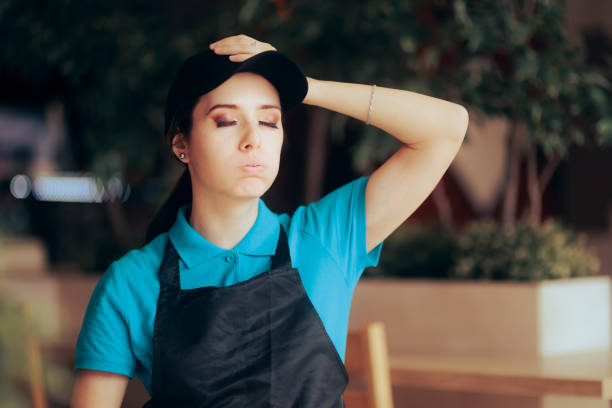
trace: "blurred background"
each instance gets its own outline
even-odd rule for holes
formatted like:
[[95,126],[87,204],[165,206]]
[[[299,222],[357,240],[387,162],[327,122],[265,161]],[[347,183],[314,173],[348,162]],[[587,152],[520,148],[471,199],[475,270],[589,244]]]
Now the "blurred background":
[[[193,1],[31,1],[1,0],[0,9],[0,133],[0,301],[7,313],[0,313],[4,350],[30,343],[22,339],[36,338],[41,347],[21,348],[27,355],[42,353],[42,388],[50,406],[67,406],[73,376],[70,365],[85,306],[97,279],[113,260],[144,244],[145,229],[183,170],[172,157],[162,135],[164,100],[173,76],[183,60],[224,36],[243,33],[270,44],[295,59],[309,77],[407,89],[460,103],[470,110],[470,124],[463,149],[432,195],[404,225],[386,241],[379,267],[366,270],[365,277],[384,277],[459,280],[536,281],[612,274],[612,25],[612,2],[601,0],[523,0],[350,1],[256,0],[215,2]],[[288,142],[284,148],[279,177],[264,199],[272,211],[292,213],[297,206],[316,200],[354,178],[369,174],[399,147],[395,139],[358,121],[304,105],[286,116]],[[13,375],[20,363],[1,358],[0,369],[18,378],[0,386],[0,406],[29,406],[35,395],[28,392],[28,373]]]

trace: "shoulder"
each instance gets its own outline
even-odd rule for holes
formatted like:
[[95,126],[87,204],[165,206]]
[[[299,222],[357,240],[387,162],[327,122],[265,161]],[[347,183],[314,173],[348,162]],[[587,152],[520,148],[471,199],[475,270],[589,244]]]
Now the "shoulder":
[[293,215],[288,219],[281,219],[281,223],[284,222],[292,227],[314,235],[319,236],[330,229],[345,225],[351,218],[362,216],[364,205],[364,198],[368,177],[361,177],[345,184],[327,194],[319,200],[297,208]]
[[365,190],[370,177],[361,177],[341,186],[317,201],[304,206],[298,207],[291,217],[283,214],[279,216],[279,221],[288,233],[289,243],[292,255],[292,260],[296,266],[319,265],[325,259],[332,260],[343,273],[347,282],[352,286],[356,282],[364,268],[377,264],[380,251],[380,245],[375,251],[367,252],[366,241]]
[[140,248],[131,250],[123,256],[114,262],[115,269],[121,274],[133,274],[146,273],[146,271],[154,270],[156,271],[160,266],[163,259],[168,238],[168,233],[162,233],[146,245]]
[[349,235],[358,230],[357,225],[365,227],[364,198],[368,177],[361,177],[345,184],[327,194],[319,200],[297,208],[291,216],[284,214],[278,215],[279,222],[287,232],[292,249],[296,248],[305,240],[313,240],[317,242],[328,251],[335,254],[337,250],[343,252],[343,248],[337,248],[339,243],[346,241]]
[[168,238],[168,233],[163,233],[143,247],[137,249],[133,249],[117,260],[113,262],[101,278],[99,286],[105,287],[109,287],[120,292],[127,291],[133,293],[145,293],[147,288],[153,289],[159,286],[157,274],[162,262]]
[[369,177],[360,177],[341,186],[330,192],[317,201],[311,203],[304,207],[302,207],[305,212],[313,214],[320,212],[326,212],[333,211],[348,204],[353,200],[362,198],[368,181]]

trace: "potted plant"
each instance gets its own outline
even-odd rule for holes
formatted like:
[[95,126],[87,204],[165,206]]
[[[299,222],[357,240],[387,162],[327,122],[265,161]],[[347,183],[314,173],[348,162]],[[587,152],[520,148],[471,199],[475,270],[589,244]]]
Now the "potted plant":
[[[471,118],[478,120],[493,116],[503,118],[507,125],[505,171],[499,202],[478,210],[476,220],[462,229],[455,228],[450,204],[442,182],[434,191],[433,200],[439,213],[440,225],[406,228],[387,242],[380,268],[369,275],[391,275],[392,279],[365,279],[356,287],[350,324],[357,327],[366,321],[380,319],[387,322],[391,352],[407,351],[536,356],[548,356],[573,352],[610,348],[610,284],[608,276],[594,276],[599,268],[597,260],[585,247],[584,238],[553,220],[542,220],[543,194],[560,162],[568,157],[572,146],[610,146],[612,141],[610,62],[593,64],[587,60],[585,47],[567,36],[562,3],[533,1],[501,5],[491,1],[469,3],[460,0],[446,3],[421,3],[422,21],[428,28],[410,41],[419,45],[413,65],[430,89],[453,95],[471,105]],[[528,206],[519,209],[518,198],[522,187],[527,194]],[[447,81],[448,93],[440,90],[440,81]],[[521,169],[524,164],[526,185],[521,185]]]
[[382,320],[387,324],[390,352],[408,352],[532,356],[551,356],[574,352],[605,349],[610,347],[610,282],[608,276],[596,276],[600,263],[585,245],[585,238],[551,220],[538,226],[523,221],[510,227],[487,221],[470,223],[463,229],[448,229],[439,225],[406,226],[389,240],[379,268],[368,271],[368,277],[385,279],[363,279],[357,286],[351,312],[351,326],[358,327],[369,321]]

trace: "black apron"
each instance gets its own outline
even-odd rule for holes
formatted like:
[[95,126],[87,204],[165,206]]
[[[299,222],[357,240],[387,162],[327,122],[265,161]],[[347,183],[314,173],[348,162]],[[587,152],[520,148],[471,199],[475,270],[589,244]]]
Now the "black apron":
[[225,287],[203,287],[195,289],[181,290],[177,252],[169,239],[159,276],[160,290],[155,321],[152,378],[152,397],[144,407],[269,407],[344,408],[342,395],[348,382],[348,376],[344,365],[306,293],[298,272],[291,264],[286,233],[281,226],[280,236],[270,270],[243,282]]

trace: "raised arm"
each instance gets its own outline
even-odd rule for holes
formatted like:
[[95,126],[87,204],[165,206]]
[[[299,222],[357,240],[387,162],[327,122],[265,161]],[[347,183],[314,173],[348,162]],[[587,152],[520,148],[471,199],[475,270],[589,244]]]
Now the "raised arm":
[[[468,124],[468,114],[465,108],[458,104],[408,91],[376,87],[369,124],[384,130],[404,144],[379,168],[371,176],[366,187],[365,200],[367,226],[366,233],[366,247],[369,252],[389,235],[411,215],[429,195],[447,170],[462,144]],[[344,114],[363,121],[367,121],[372,90],[372,86],[367,85],[322,81],[309,78],[309,91],[303,103],[317,106]],[[275,50],[273,46],[244,35],[237,35],[220,40],[210,45],[216,54],[227,54],[232,61],[242,61],[262,51]]]
[[[398,139],[403,145],[372,174],[366,187],[365,200],[367,226],[366,233],[366,247],[368,252],[385,239],[415,211],[430,194],[450,165],[461,145],[467,128],[468,116],[466,109],[457,104],[408,91],[377,87],[374,93],[370,123]],[[369,85],[322,81],[309,78],[309,91],[303,103],[317,106],[344,114],[365,122],[368,116],[373,87]]]

